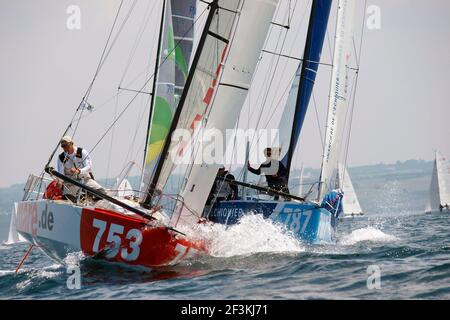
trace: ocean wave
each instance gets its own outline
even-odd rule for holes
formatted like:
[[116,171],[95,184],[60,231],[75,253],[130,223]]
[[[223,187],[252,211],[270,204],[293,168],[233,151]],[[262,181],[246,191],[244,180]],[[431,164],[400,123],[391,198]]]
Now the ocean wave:
[[301,252],[305,250],[301,243],[281,225],[272,222],[271,220],[265,219],[260,215],[246,215],[235,225],[228,227],[219,224],[209,225],[205,225],[200,228],[202,236],[210,243],[210,254],[215,257],[227,257],[244,255],[248,255],[265,252]]
[[15,270],[0,270],[0,276],[5,276],[3,275],[11,274],[15,273]]
[[352,245],[356,244],[360,242],[393,242],[398,240],[398,238],[392,235],[387,234],[380,230],[371,226],[354,230],[350,234],[344,235],[338,240],[338,244],[345,245]]

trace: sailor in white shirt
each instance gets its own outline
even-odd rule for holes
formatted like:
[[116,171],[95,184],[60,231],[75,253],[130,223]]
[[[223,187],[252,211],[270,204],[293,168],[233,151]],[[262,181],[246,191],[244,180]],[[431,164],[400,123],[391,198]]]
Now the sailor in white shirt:
[[[60,142],[62,148],[65,151],[59,155],[57,161],[57,170],[58,172],[83,183],[89,187],[105,193],[105,189],[95,181],[92,171],[92,162],[88,151],[83,148],[74,146],[74,142],[70,136],[64,136]],[[64,186],[63,194],[68,194],[76,197],[79,188],[71,184],[58,181],[58,187]]]

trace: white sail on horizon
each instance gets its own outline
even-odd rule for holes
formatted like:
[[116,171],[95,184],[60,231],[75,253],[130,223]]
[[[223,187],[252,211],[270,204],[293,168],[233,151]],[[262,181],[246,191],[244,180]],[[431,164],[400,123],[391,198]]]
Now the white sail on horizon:
[[10,227],[8,236],[8,240],[4,243],[7,244],[13,244],[26,241],[17,231],[16,228],[17,205],[17,203],[15,203],[12,210],[10,223]]
[[450,205],[450,165],[446,157],[437,151],[435,153],[435,160],[434,160],[432,176],[430,186],[430,194],[429,201],[426,208],[426,212],[439,211],[443,208]]

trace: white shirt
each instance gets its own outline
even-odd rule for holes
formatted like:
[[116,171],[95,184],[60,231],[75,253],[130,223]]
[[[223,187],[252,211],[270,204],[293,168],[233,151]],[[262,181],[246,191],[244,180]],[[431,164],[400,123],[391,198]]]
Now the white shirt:
[[75,168],[80,169],[80,175],[84,175],[90,172],[92,167],[92,162],[89,154],[83,147],[82,152],[82,157],[80,158],[76,157],[77,148],[78,147],[74,146],[74,152],[71,154],[64,152],[64,155],[66,159],[65,163],[61,162],[58,155],[57,166],[57,171],[62,174],[67,175],[72,175],[71,168]]

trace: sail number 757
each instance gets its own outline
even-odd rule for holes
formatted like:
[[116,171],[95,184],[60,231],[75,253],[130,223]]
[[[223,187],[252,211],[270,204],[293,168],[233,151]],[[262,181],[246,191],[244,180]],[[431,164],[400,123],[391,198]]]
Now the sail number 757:
[[[130,229],[127,233],[125,237],[128,241],[128,247],[122,247],[122,238],[124,231],[124,226],[112,223],[111,222],[106,241],[107,242],[106,246],[110,247],[106,253],[106,258],[113,259],[120,253],[121,258],[127,261],[136,261],[140,252],[140,245],[142,242],[142,232],[138,229]],[[93,219],[93,226],[98,229],[98,231],[93,244],[92,251],[95,252],[99,252],[100,241],[101,241],[103,235],[108,228],[108,223],[105,221],[97,219]]]

